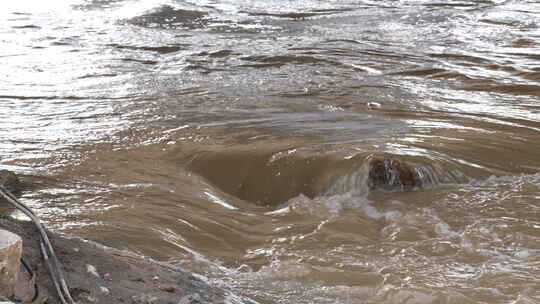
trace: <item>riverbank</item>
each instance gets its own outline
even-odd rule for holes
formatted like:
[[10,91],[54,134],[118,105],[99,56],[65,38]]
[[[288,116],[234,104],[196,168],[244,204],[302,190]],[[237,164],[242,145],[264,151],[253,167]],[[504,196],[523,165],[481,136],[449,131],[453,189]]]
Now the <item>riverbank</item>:
[[[77,238],[70,237],[49,232],[50,239],[63,266],[71,294],[77,303],[102,303],[167,304],[214,303],[253,304],[253,301],[241,299],[226,291],[210,286],[200,278],[171,265],[158,262],[126,251],[122,251],[102,246],[96,243]],[[34,303],[43,303],[52,304],[61,303],[56,295],[55,290],[39,251],[39,239],[37,230],[31,222],[22,222],[7,218],[0,218],[0,229],[4,229],[17,234],[23,239],[23,257],[36,274],[35,281],[38,292],[37,299]],[[21,284],[27,284],[29,277],[26,272],[22,272]],[[34,295],[25,295],[31,298]]]

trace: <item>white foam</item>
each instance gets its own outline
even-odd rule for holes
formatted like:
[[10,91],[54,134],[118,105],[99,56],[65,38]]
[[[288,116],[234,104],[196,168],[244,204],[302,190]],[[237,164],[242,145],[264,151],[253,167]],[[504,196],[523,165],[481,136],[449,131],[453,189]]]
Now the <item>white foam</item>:
[[189,125],[187,124],[176,128],[170,129],[163,131],[163,133],[168,134],[166,133],[170,133],[184,129],[189,127]]
[[326,196],[341,195],[345,195],[343,194],[358,196],[363,196],[368,195],[369,191],[367,182],[369,169],[367,163],[369,162],[364,162],[360,167],[349,174],[347,174],[338,179],[328,190],[325,194]]
[[289,280],[302,278],[307,276],[312,272],[310,268],[304,264],[300,264],[295,261],[283,261],[275,260],[267,266],[263,266],[259,271],[258,274],[268,278],[280,280]]
[[531,255],[530,251],[527,249],[522,249],[514,254],[515,256],[516,257],[522,259],[526,259],[530,257]]
[[300,195],[288,201],[290,211],[291,211],[297,214],[310,215],[322,218],[329,218],[338,216],[343,208],[343,203],[340,197],[319,197],[311,199],[304,195]]
[[289,213],[291,210],[290,206],[286,206],[286,207],[275,210],[274,211],[266,212],[265,215],[280,215]]
[[258,304],[258,302],[251,300],[252,299],[247,300],[244,298],[238,296],[231,293],[227,293],[226,297],[225,295],[224,303],[227,304],[247,304],[245,303],[254,304]]
[[452,230],[448,224],[439,219],[440,222],[435,224],[435,232],[439,235],[445,237],[454,237],[459,236],[459,233],[456,232]]
[[228,209],[235,210],[239,209],[238,208],[229,204],[222,199],[217,196],[207,191],[202,192],[213,202],[222,206]]
[[93,275],[98,278],[100,277],[100,276],[95,266],[88,264],[87,263],[86,268],[87,272]]

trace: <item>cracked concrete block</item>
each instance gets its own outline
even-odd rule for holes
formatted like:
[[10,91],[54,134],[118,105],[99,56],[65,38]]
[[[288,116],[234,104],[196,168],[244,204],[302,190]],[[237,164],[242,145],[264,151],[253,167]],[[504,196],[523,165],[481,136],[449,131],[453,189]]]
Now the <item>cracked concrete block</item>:
[[19,236],[8,231],[0,229],[0,296],[11,297],[14,295],[15,289],[15,285],[17,281],[19,273],[22,250],[22,241]]

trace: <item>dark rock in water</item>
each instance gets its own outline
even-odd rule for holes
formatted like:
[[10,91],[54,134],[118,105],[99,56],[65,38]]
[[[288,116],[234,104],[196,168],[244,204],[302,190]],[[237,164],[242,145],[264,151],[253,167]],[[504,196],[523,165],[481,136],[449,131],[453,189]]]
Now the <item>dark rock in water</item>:
[[206,18],[207,14],[206,12],[194,11],[178,9],[167,5],[165,5],[154,10],[146,14],[138,16],[128,20],[128,23],[139,26],[151,28],[188,28],[192,29],[204,27],[209,22]]
[[399,190],[410,190],[421,185],[421,181],[415,168],[403,161],[396,159],[386,157],[384,158],[375,158],[370,161],[369,166],[368,186],[370,190],[384,190],[388,191]]
[[12,172],[7,170],[0,170],[0,185],[4,186],[6,189],[14,193],[19,192],[21,189],[21,183],[17,176]]

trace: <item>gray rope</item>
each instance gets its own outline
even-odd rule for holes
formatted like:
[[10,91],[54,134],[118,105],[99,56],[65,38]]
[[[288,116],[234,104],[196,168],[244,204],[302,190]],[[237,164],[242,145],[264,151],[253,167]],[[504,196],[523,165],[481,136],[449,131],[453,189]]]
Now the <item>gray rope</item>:
[[39,219],[32,210],[22,203],[8,190],[2,185],[0,185],[0,195],[15,207],[31,219],[40,233],[40,249],[47,266],[57,292],[62,304],[73,304],[75,303],[70,294],[69,289],[66,283],[65,277],[61,269],[61,265],[56,255],[46,232]]

